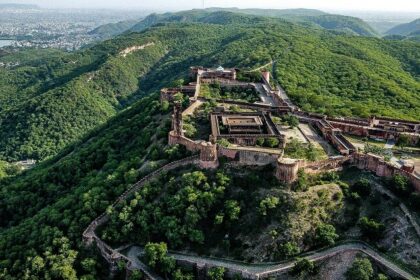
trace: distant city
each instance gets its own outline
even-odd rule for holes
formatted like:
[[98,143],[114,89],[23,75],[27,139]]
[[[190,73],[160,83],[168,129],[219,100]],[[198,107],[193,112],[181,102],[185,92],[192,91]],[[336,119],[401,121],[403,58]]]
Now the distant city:
[[97,35],[90,33],[95,27],[108,23],[130,20],[139,20],[147,14],[147,12],[136,11],[112,10],[60,10],[42,9],[32,6],[27,7],[18,5],[16,6],[11,5],[7,6],[0,6],[0,47],[18,48],[25,47],[48,48],[57,48],[69,51],[76,50],[86,45],[102,39]]

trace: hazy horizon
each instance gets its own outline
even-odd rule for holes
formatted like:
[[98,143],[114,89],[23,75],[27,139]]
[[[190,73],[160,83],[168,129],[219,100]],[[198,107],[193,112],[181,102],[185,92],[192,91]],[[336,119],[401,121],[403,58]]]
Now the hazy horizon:
[[35,4],[43,8],[66,8],[83,9],[87,8],[102,9],[138,9],[158,11],[172,11],[199,8],[220,7],[283,9],[303,8],[310,9],[317,9],[327,11],[372,12],[395,12],[420,13],[420,1],[404,0],[397,1],[383,0],[373,0],[369,1],[363,0],[324,0],[320,1],[306,0],[285,1],[271,0],[203,0],[179,0],[175,1],[169,0],[157,0],[145,3],[134,0],[109,0],[105,1],[97,0],[92,0],[88,1],[84,0],[61,1],[57,0],[0,0],[0,4],[7,4],[11,3],[22,4]]

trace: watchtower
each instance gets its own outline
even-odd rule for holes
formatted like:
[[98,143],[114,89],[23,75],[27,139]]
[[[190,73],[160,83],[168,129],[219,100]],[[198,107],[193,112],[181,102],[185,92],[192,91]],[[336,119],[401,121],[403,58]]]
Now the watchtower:
[[174,132],[175,136],[184,136],[184,133],[182,127],[183,127],[182,116],[182,106],[180,102],[176,102],[174,105],[174,111],[172,121],[172,129]]

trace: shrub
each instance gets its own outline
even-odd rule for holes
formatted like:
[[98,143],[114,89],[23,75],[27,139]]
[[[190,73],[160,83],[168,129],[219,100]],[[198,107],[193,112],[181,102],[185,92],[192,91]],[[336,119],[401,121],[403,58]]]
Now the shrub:
[[226,139],[221,139],[217,141],[217,145],[218,144],[223,147],[229,147],[231,143]]
[[337,234],[334,226],[329,224],[322,224],[317,227],[315,234],[315,241],[317,245],[324,246],[331,246],[335,244],[336,239],[338,239],[339,235]]
[[314,263],[305,258],[299,258],[292,269],[291,273],[296,276],[300,278],[306,277],[309,275],[314,273],[315,269]]
[[207,275],[208,276],[210,280],[224,280],[225,268],[221,267],[213,267],[208,270]]
[[278,147],[279,143],[280,143],[278,139],[273,137],[270,137],[265,140],[265,146],[273,148]]
[[291,115],[287,115],[283,117],[283,120],[292,128],[294,128],[298,126],[299,124],[299,119],[295,116]]
[[279,246],[279,251],[282,255],[286,257],[286,258],[294,256],[300,253],[300,249],[298,245],[294,242],[286,242],[286,243]]
[[397,194],[397,195],[405,197],[409,195],[412,191],[413,188],[408,178],[402,175],[398,174],[397,174],[391,178],[389,186],[390,186],[391,190]]
[[268,196],[260,202],[259,206],[259,210],[262,215],[265,216],[267,215],[267,210],[276,208],[279,203],[279,198],[277,197],[272,196]]
[[372,279],[374,273],[372,265],[368,258],[357,258],[353,263],[352,265],[346,273],[346,279],[351,280],[368,280]]
[[308,190],[309,188],[308,179],[306,174],[304,171],[304,169],[299,169],[298,172],[298,179],[295,183],[294,186],[294,190],[297,191],[303,191],[303,192]]
[[256,143],[258,146],[263,146],[265,141],[265,139],[263,138],[257,138]]
[[385,229],[385,227],[383,224],[376,221],[372,219],[370,219],[366,217],[362,217],[359,221],[359,225],[364,236],[374,240],[378,239],[382,237]]

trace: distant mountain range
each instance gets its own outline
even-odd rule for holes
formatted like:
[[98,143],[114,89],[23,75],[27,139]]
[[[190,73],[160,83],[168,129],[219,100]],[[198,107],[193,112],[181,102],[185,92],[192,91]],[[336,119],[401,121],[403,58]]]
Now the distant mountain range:
[[420,35],[420,18],[408,23],[398,25],[392,28],[385,33],[388,35],[392,35],[411,36],[416,36]]
[[[220,8],[211,8],[203,10],[193,10],[174,13],[156,14],[152,14],[131,27],[126,28],[133,22],[121,22],[98,27],[90,33],[107,38],[126,32],[138,32],[159,23],[180,22],[196,22],[218,24],[235,23],[231,21],[233,17],[229,17],[229,13],[234,13],[237,15],[243,14],[248,16],[242,18],[234,17],[238,24],[247,23],[253,20],[256,22],[261,22],[261,18],[256,17],[261,16],[270,17],[274,20],[284,20],[312,28],[326,29],[341,33],[364,36],[378,36],[375,30],[362,20],[358,18],[333,14],[329,14],[322,11],[310,9],[292,9],[278,10],[256,9]],[[225,21],[229,18],[229,22]],[[255,16],[254,18],[249,16]]]
[[9,3],[0,3],[0,9],[39,9],[39,6],[32,4],[27,4]]

